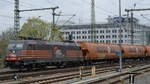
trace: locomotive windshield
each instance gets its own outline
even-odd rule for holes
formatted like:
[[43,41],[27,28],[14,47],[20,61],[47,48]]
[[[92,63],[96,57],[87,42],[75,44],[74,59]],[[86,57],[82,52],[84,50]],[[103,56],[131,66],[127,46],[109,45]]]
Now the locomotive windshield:
[[8,46],[8,50],[16,50],[23,49],[23,44],[21,43],[17,44],[9,44]]

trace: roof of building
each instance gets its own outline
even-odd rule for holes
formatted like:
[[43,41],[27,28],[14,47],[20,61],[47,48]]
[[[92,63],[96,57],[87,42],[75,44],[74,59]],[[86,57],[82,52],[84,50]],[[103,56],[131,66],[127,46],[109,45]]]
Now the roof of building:
[[[63,30],[64,29],[89,29],[90,27],[90,25],[88,24],[83,25],[85,24],[81,25],[70,25],[60,26],[59,28]],[[98,28],[119,28],[120,26],[120,24],[118,23],[107,23],[103,24],[95,24],[95,27]],[[146,28],[150,28],[150,26],[143,25],[141,24],[134,24],[134,27],[139,27]],[[122,23],[122,26],[126,26],[128,24],[126,23]]]

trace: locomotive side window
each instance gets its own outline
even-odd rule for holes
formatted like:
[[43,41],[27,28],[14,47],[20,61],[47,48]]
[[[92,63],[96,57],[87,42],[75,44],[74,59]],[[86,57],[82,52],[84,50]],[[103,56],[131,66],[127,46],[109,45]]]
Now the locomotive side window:
[[35,50],[36,49],[35,45],[31,44],[29,44],[27,48],[29,50]]
[[28,50],[31,50],[32,49],[32,45],[30,43],[27,47]]

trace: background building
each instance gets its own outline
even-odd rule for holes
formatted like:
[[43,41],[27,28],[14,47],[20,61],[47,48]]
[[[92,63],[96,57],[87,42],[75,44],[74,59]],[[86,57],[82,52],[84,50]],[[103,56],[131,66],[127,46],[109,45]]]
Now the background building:
[[[102,24],[95,24],[96,29],[95,34],[96,32],[96,36],[93,38],[95,38],[97,42],[110,43],[118,44],[120,42],[119,38],[120,26],[118,22],[119,22],[119,17],[108,17],[108,23]],[[76,41],[91,41],[91,29],[89,24],[85,25],[70,25],[62,26],[60,29],[63,33],[65,39],[67,40],[70,33],[71,34],[73,35],[73,40]],[[139,45],[148,44],[150,36],[149,35],[150,27],[148,26],[143,25],[139,24],[139,21],[135,18],[133,18],[133,29],[134,31],[133,36],[134,34],[133,38],[134,38],[133,40],[134,44]],[[124,44],[131,44],[131,24],[129,20],[130,20],[130,18],[126,18],[122,17],[122,23],[121,27],[122,25],[121,34],[122,34],[121,37],[122,38],[121,42]]]

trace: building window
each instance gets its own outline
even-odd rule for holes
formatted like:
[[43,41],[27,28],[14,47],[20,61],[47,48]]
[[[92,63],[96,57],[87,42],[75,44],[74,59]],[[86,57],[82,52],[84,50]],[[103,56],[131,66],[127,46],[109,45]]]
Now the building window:
[[117,40],[113,40],[112,43],[117,43]]
[[84,31],[82,31],[82,34],[84,34]]
[[112,35],[112,38],[117,38],[117,35]]
[[98,36],[95,37],[98,39]]
[[[109,33],[107,29],[106,32],[107,33]],[[107,39],[107,36],[106,37]]]
[[106,35],[106,38],[108,38],[108,35]]
[[82,31],[82,34],[86,34],[88,32],[86,31]]
[[106,43],[108,43],[108,40],[106,40]]
[[117,30],[112,30],[112,33],[117,33]]
[[110,30],[106,30],[106,33],[110,33]]
[[112,30],[112,33],[114,33],[114,30]]
[[90,36],[88,36],[88,39],[90,39]]
[[85,34],[87,34],[87,31],[85,31]]
[[106,43],[111,43],[111,41],[110,40],[106,40]]
[[100,40],[102,37],[103,36],[100,36]]
[[96,33],[99,33],[97,29]]
[[[124,30],[121,30],[121,34],[123,31]],[[120,30],[117,31],[120,33]]]
[[100,30],[100,33],[104,33],[104,30]]
[[100,33],[102,33],[102,30],[100,30]]
[[75,34],[75,31],[72,31],[71,34]]
[[83,37],[86,39],[87,39],[87,36]]
[[106,38],[111,38],[111,36],[110,35],[106,35]]
[[[121,35],[121,38],[123,38],[123,35]],[[120,38],[120,35],[117,36]]]
[[81,39],[81,36],[79,36],[79,39]]
[[[121,43],[123,43],[123,40],[121,40]],[[119,42],[120,44],[120,39]]]
[[92,33],[90,32],[92,31],[88,30],[88,34]]
[[84,39],[84,36],[82,36],[82,39]]
[[78,34],[81,34],[81,31],[79,31]]
[[101,34],[100,39],[104,39],[104,35],[102,35]]

